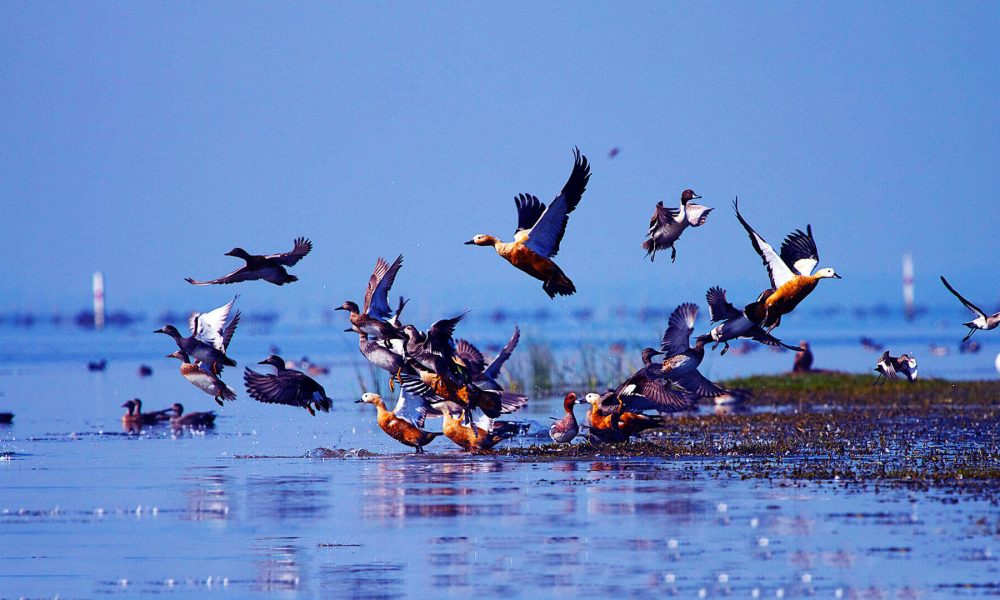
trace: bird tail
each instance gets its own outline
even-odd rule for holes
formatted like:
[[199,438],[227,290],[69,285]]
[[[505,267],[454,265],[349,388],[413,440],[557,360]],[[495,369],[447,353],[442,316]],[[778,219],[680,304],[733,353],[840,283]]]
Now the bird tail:
[[656,250],[654,242],[652,238],[646,240],[642,243],[642,247],[646,252],[646,257],[650,258],[651,262],[655,261],[655,254]]
[[287,275],[287,276],[284,281],[280,284],[278,285],[282,285],[298,281],[298,277],[294,275]]
[[551,278],[545,281],[543,285],[543,289],[550,297],[554,299],[556,295],[562,295],[566,296],[574,294],[577,291],[572,281],[563,273],[559,271]]
[[220,392],[220,397],[225,400],[236,400],[236,395],[233,389],[228,386],[224,384],[223,390]]
[[223,364],[227,366],[237,366],[237,365],[236,361],[229,357],[224,355],[222,361]]

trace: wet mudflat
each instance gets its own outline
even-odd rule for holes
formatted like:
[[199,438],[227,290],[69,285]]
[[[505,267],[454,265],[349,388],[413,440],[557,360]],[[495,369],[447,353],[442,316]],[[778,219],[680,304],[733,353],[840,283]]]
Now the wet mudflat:
[[[384,436],[375,425],[370,406],[351,404],[352,367],[342,364],[321,380],[337,401],[331,413],[317,416],[242,398],[219,409],[160,362],[153,377],[138,379],[136,360],[115,360],[105,373],[87,373],[77,361],[3,365],[4,407],[17,413],[13,424],[0,429],[0,598],[37,597],[86,598],[115,596],[344,598],[553,596],[558,597],[842,597],[846,598],[995,597],[1000,591],[1000,533],[997,384],[932,382],[871,388],[869,378],[744,380],[759,396],[745,409],[704,406],[699,414],[674,417],[670,429],[627,447],[551,447],[546,437],[529,435],[491,455],[467,456],[439,438],[418,458]],[[181,400],[189,410],[218,410],[217,427],[199,432],[144,427],[138,434],[122,431],[119,405],[133,395],[142,397],[150,410]],[[519,417],[541,433],[560,410],[559,398],[536,398]]]

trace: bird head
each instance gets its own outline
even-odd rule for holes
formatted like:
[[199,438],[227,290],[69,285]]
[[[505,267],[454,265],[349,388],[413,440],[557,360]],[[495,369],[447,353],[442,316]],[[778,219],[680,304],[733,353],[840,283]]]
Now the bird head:
[[474,236],[471,240],[464,242],[465,245],[492,246],[498,241],[492,236],[483,234],[479,234]]

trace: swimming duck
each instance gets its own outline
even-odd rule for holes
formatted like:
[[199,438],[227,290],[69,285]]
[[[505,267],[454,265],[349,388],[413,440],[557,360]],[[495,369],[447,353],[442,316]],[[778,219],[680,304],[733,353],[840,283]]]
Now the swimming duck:
[[372,393],[364,393],[356,403],[368,403],[374,405],[377,410],[377,421],[379,426],[384,432],[404,445],[415,448],[416,453],[424,453],[423,447],[430,443],[442,433],[432,432],[423,430],[425,419],[431,407],[423,398],[409,393],[405,389],[401,389],[398,401],[392,411],[387,410],[380,395]]
[[966,307],[976,315],[976,319],[963,323],[969,330],[968,334],[963,338],[962,342],[966,342],[977,330],[992,330],[1000,325],[1000,311],[989,316],[981,309],[969,301],[956,291],[947,281],[942,275],[941,280],[948,290],[960,300]]
[[248,395],[260,402],[282,404],[301,407],[307,410],[314,417],[317,409],[328,413],[333,403],[321,385],[304,373],[293,369],[287,369],[284,360],[276,355],[272,355],[257,364],[274,366],[276,374],[261,374],[246,368],[244,374],[244,381]]
[[241,318],[239,310],[230,321],[229,316],[236,298],[227,304],[206,313],[193,313],[189,318],[189,329],[192,335],[183,338],[173,325],[166,325],[154,333],[163,333],[173,338],[179,349],[193,359],[197,360],[213,373],[219,374],[224,366],[236,366],[236,362],[225,354]]
[[381,340],[400,339],[401,335],[394,326],[386,321],[394,315],[388,304],[388,293],[402,264],[403,256],[399,255],[395,261],[390,265],[381,256],[377,260],[376,265],[370,277],[366,290],[363,310],[359,308],[357,304],[351,301],[346,301],[334,310],[347,310],[350,314],[350,322],[354,330],[364,332]]
[[897,374],[901,374],[911,383],[916,381],[918,372],[916,358],[902,353],[898,358],[890,356],[889,351],[885,351],[873,369],[879,373],[874,384],[884,383],[886,379],[897,379]]
[[142,403],[140,399],[136,398],[127,401],[120,406],[127,409],[126,414],[122,416],[122,424],[127,427],[137,425],[150,425],[169,421],[171,409],[167,409],[148,413],[141,413]]
[[690,337],[693,331],[698,309],[693,303],[685,303],[678,306],[671,315],[661,342],[661,349],[664,355],[661,372],[662,376],[674,382],[688,392],[701,397],[713,397],[722,394],[724,390],[703,376],[698,369],[704,357],[704,346],[707,339],[703,336],[698,336],[694,347],[689,347]]
[[807,296],[811,293],[821,279],[828,278],[842,279],[833,268],[823,268],[812,273],[818,262],[818,253],[811,229],[811,225],[807,225],[807,232],[797,230],[787,236],[782,244],[780,256],[746,221],[738,210],[738,199],[733,203],[737,218],[748,233],[754,249],[762,259],[768,271],[771,284],[770,290],[764,294],[763,299],[746,306],[744,313],[753,321],[769,332],[779,325],[781,316],[790,312]]
[[296,276],[289,275],[285,268],[293,266],[311,251],[312,247],[311,241],[303,237],[294,239],[292,250],[286,253],[267,255],[252,255],[243,249],[238,247],[228,251],[226,255],[243,259],[246,264],[238,269],[222,277],[208,281],[198,281],[191,278],[184,279],[191,284],[201,286],[219,284],[227,284],[255,280],[263,280],[279,286],[299,280]]
[[489,450],[502,441],[516,436],[520,429],[516,424],[497,421],[484,415],[474,420],[469,419],[467,415],[462,412],[454,414],[446,409],[443,413],[443,435],[467,451],[472,452],[479,452]]
[[184,414],[183,406],[179,403],[172,404],[172,414],[170,418],[170,423],[173,428],[181,428],[186,427],[193,428],[214,427],[214,423],[216,416],[214,412],[193,412]]
[[793,365],[792,373],[806,373],[811,371],[814,359],[809,343],[805,340],[800,341],[799,351],[796,353]]
[[563,406],[566,413],[564,417],[556,421],[550,426],[549,431],[550,438],[557,443],[569,443],[576,437],[579,432],[579,425],[573,411],[574,405],[585,403],[585,400],[579,400],[576,393],[570,391],[564,398]]
[[706,222],[708,214],[714,209],[690,202],[694,199],[702,198],[690,189],[686,189],[682,192],[679,209],[665,207],[662,201],[658,201],[651,219],[646,240],[642,245],[651,261],[655,261],[656,252],[667,248],[671,248],[671,262],[676,260],[676,249],[674,245],[684,231],[688,226],[695,227],[701,226]]
[[480,351],[471,343],[463,339],[459,339],[456,344],[456,352],[472,375],[472,381],[484,389],[500,391],[503,389],[498,380],[503,365],[510,357],[518,344],[520,335],[519,327],[515,326],[513,335],[493,360],[486,364],[485,359]]
[[223,406],[223,400],[232,400],[236,398],[235,392],[216,375],[198,366],[191,363],[188,355],[180,350],[166,356],[170,358],[176,358],[181,361],[180,374],[193,385],[199,389],[212,396],[218,405]]
[[726,300],[726,291],[720,287],[716,286],[708,290],[706,297],[709,308],[710,320],[713,322],[724,321],[704,336],[706,342],[713,341],[713,351],[720,343],[724,344],[721,355],[725,355],[729,349],[729,341],[739,338],[747,338],[769,346],[780,347],[795,350],[797,348],[786,345],[754,323],[741,311]]
[[0,412],[0,424],[9,424],[12,422],[14,415],[13,413],[5,412]]
[[102,372],[106,370],[107,364],[107,359],[102,359],[96,362],[92,361],[88,362],[88,370],[92,372]]
[[630,411],[632,397],[627,398],[623,401],[610,389],[606,394],[588,393],[585,397],[585,402],[589,403],[592,408],[589,414],[589,433],[592,441],[607,443],[615,443],[627,441],[631,437],[639,434],[647,430],[666,427],[666,419],[661,415],[648,415]]
[[557,295],[571,295],[577,291],[574,284],[552,260],[558,253],[561,239],[564,235],[569,215],[581,200],[590,176],[590,168],[586,157],[580,154],[579,149],[575,149],[573,170],[561,192],[547,207],[533,195],[521,194],[514,199],[518,214],[518,224],[512,242],[503,242],[493,236],[480,234],[465,243],[469,245],[492,246],[500,256],[522,271],[543,282],[543,289],[551,299]]

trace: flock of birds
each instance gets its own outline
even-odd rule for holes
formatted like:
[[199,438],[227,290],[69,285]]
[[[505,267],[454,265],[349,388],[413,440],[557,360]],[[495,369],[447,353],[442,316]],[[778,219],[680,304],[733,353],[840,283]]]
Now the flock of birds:
[[[456,330],[466,313],[438,320],[424,330],[401,319],[407,301],[401,297],[395,308],[389,306],[389,294],[403,263],[402,254],[391,263],[378,257],[360,305],[349,299],[336,309],[348,312],[349,331],[358,335],[359,352],[374,366],[386,372],[391,393],[399,386],[399,395],[391,411],[379,394],[365,392],[357,402],[374,405],[378,426],[391,437],[419,453],[441,434],[468,451],[485,451],[520,431],[519,424],[498,419],[527,405],[527,396],[502,389],[500,372],[520,341],[518,328],[497,356],[488,361],[470,341],[456,337]],[[549,433],[554,442],[570,443],[582,429],[573,411],[575,404],[589,403],[589,439],[598,442],[621,442],[646,430],[665,426],[663,414],[694,409],[699,399],[738,394],[706,378],[699,370],[708,343],[726,353],[732,340],[743,339],[794,350],[773,335],[783,316],[791,312],[825,279],[841,279],[833,268],[818,268],[819,255],[811,227],[791,232],[776,251],[745,219],[736,200],[732,207],[768,273],[769,287],[741,309],[731,303],[722,287],[713,287],[705,294],[713,329],[691,340],[699,306],[685,302],[672,311],[658,349],[647,347],[641,353],[643,366],[619,385],[603,393],[565,394],[563,417],[552,424]],[[484,233],[475,236],[465,244],[493,247],[499,256],[540,282],[548,297],[575,294],[576,286],[555,262],[571,214],[580,203],[591,175],[588,159],[576,148],[571,174],[559,194],[547,205],[531,194],[516,195],[517,225],[511,242]],[[170,324],[155,331],[172,337],[178,349],[168,356],[180,360],[180,375],[221,404],[237,395],[221,378],[224,369],[238,364],[227,353],[241,317],[234,300],[214,310],[190,315],[187,336]],[[247,394],[256,401],[300,407],[311,413],[330,410],[332,403],[322,385],[273,354],[257,364],[273,367],[274,373],[259,373],[246,367],[242,376]],[[683,191],[677,209],[657,203],[643,246],[651,262],[659,251],[671,249],[671,260],[676,261],[676,244],[685,230],[703,226],[713,209],[693,202],[701,197],[689,189]],[[311,252],[312,242],[299,237],[290,252],[257,256],[237,247],[226,254],[243,259],[244,265],[225,276],[207,281],[186,280],[193,285],[215,285],[260,280],[281,286],[298,280],[286,270]],[[183,414],[180,405],[155,413],[143,413],[137,401],[129,401],[124,421],[140,423],[168,421],[182,425],[205,425],[214,420],[214,413]],[[880,378],[917,378],[916,360],[911,356],[892,357],[886,351],[875,366]],[[989,316],[941,280],[977,317],[965,324],[971,333],[1000,326],[1000,313]],[[427,418],[442,417],[441,433],[425,430]]]

